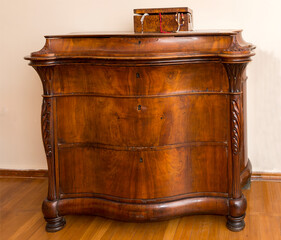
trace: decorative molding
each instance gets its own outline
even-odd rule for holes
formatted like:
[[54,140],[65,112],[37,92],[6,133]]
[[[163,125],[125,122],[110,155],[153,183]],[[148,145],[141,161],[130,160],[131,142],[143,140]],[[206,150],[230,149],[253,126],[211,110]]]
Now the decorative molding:
[[44,146],[46,155],[48,162],[52,156],[53,152],[52,148],[51,131],[50,117],[51,119],[51,107],[52,107],[51,103],[52,99],[48,98],[43,98],[42,109],[41,119],[42,135]]
[[41,123],[42,137],[44,145],[47,160],[48,168],[49,183],[48,194],[48,199],[53,201],[56,197],[55,186],[54,188],[55,176],[54,155],[54,150],[53,133],[53,129],[52,124],[53,126],[52,117],[52,108],[53,98],[43,98],[41,117]]
[[39,54],[43,56],[53,55],[55,54],[52,54],[50,49],[49,48],[48,41],[47,41],[43,48],[39,51],[35,53],[32,54],[36,55],[34,54]]
[[230,100],[230,104],[231,124],[231,140],[232,162],[233,180],[232,189],[232,198],[240,198],[242,193],[241,191],[240,174],[240,146],[241,128],[240,123],[241,125],[240,116],[240,95],[233,95]]
[[248,62],[241,62],[239,63],[223,63],[228,75],[230,92],[240,92],[242,87],[242,81],[247,79],[242,79],[244,70],[245,70],[248,63]]
[[241,46],[238,41],[237,36],[238,35],[234,35],[233,38],[233,40],[230,45],[227,49],[224,49],[224,52],[236,52],[251,51],[251,50],[255,48],[254,47],[253,45],[249,44],[245,46]]
[[251,177],[251,181],[268,181],[277,182],[281,182],[281,172],[279,173],[274,173],[258,172],[253,172]]
[[232,135],[231,139],[232,145],[232,150],[235,155],[239,153],[240,145],[240,123],[241,125],[240,116],[239,104],[239,100],[238,98],[236,99],[232,99],[231,102],[232,123]]

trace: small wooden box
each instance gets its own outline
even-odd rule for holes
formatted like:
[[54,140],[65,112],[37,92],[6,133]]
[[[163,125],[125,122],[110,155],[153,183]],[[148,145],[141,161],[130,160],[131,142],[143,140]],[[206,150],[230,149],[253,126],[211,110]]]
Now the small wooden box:
[[184,7],[182,8],[166,8],[144,9],[134,9],[134,13],[137,15],[134,15],[134,29],[135,33],[164,33],[184,31],[189,31],[193,30],[193,12],[190,8]]

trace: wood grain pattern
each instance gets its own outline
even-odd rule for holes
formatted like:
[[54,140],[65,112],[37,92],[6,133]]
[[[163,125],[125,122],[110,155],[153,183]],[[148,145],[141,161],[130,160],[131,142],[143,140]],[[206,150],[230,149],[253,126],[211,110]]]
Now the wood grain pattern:
[[[128,200],[132,201],[138,199],[143,203],[147,199],[165,198],[161,201],[168,201],[170,197],[181,199],[184,194],[196,192],[209,192],[228,193],[227,181],[220,181],[221,177],[227,178],[227,161],[226,146],[220,146],[205,145],[189,147],[173,148],[161,151],[117,151],[86,147],[82,147],[60,150],[60,188],[62,194],[73,193],[97,193],[96,197],[105,197],[101,195],[110,195],[124,199],[118,199],[119,202]],[[221,172],[221,176],[216,175],[219,170]],[[96,160],[87,162],[88,159],[94,159]],[[81,174],[79,179],[74,177]],[[86,162],[82,166],[81,161]],[[181,158],[183,161],[176,161]],[[111,188],[112,184],[116,187]],[[107,176],[106,180],[103,176]],[[91,172],[95,170],[94,174]]]
[[160,8],[138,9],[134,9],[134,13],[137,15],[134,15],[134,29],[135,33],[139,33],[148,32],[146,33],[155,32],[159,32],[163,33],[168,32],[193,31],[193,12],[190,8],[184,7],[180,8]]
[[[144,33],[162,32],[161,31],[165,33],[176,32],[178,28],[178,25],[176,20],[174,20],[179,18],[175,17],[176,13],[175,12],[170,14],[166,13],[166,14],[161,13],[161,23],[160,22],[160,18],[159,14],[155,15],[149,15],[144,18],[143,27],[142,26],[141,21],[142,15],[135,15],[134,18],[134,30],[137,34],[142,32],[142,29]],[[188,22],[191,22],[191,17],[185,12],[181,14],[180,15],[180,21],[183,25],[180,27],[179,31],[188,31],[192,30],[191,25],[192,27],[192,23],[188,24]],[[161,24],[161,28],[160,29],[160,24]]]
[[229,232],[225,227],[225,219],[219,216],[204,215],[200,216],[188,216],[166,221],[146,223],[128,223],[115,221],[99,217],[89,216],[67,216],[68,223],[64,229],[56,233],[46,233],[44,227],[45,223],[41,215],[41,201],[45,196],[48,186],[47,179],[22,179],[0,178],[0,223],[1,239],[30,240],[46,239],[50,240],[55,239],[79,239],[88,240],[92,239],[97,240],[103,239],[104,240],[114,239],[119,240],[130,239],[134,240],[151,239],[167,239],[171,240],[190,239],[201,240],[210,239],[222,240],[235,239],[249,239],[262,240],[266,239],[281,240],[281,208],[280,204],[281,198],[281,183],[264,181],[256,181],[251,183],[251,189],[245,190],[243,192],[247,199],[249,204],[246,217],[245,218],[246,226],[244,230],[238,233]]
[[[99,66],[87,64],[59,65],[54,66],[54,78],[59,80],[53,82],[53,95],[63,96],[67,94],[71,95],[80,94],[91,94],[99,96],[126,97],[133,97],[137,96],[141,97],[164,96],[168,94],[176,95],[187,94],[191,94],[195,91],[215,93],[220,92],[227,94],[229,91],[229,82],[224,79],[228,76],[223,66],[214,62],[206,62],[200,63],[196,63],[161,66],[145,66],[141,67],[131,66]],[[211,79],[209,76],[213,76]]]
[[[228,96],[222,95],[203,95],[198,96],[181,96],[158,98],[122,98],[100,97],[81,96],[58,98],[57,103],[58,112],[57,116],[58,124],[58,144],[73,143],[96,143],[114,146],[140,147],[155,147],[169,145],[182,144],[192,142],[204,142],[208,141],[227,142],[228,117],[229,105],[227,104],[229,100]],[[90,108],[91,114],[88,113]],[[184,133],[181,129],[185,129]]]
[[240,186],[251,175],[246,151],[245,95],[244,91],[246,82],[245,69],[253,54],[254,46],[245,42],[241,36],[241,31],[223,31],[221,32],[182,33],[169,35],[149,34],[110,34],[47,36],[44,48],[26,58],[39,74],[43,85],[42,132],[49,170],[49,195],[43,202],[43,214],[47,222],[46,230],[54,232],[63,228],[65,224],[63,216],[70,214],[90,214],[127,221],[151,221],[167,219],[189,214],[216,214],[228,216],[227,227],[233,231],[240,231],[245,227],[244,220],[247,203]]
[[[127,33],[94,33],[84,34],[54,35],[46,36],[46,42],[42,51],[34,52],[24,59],[31,60],[31,65],[50,66],[55,63],[56,59],[56,65],[63,63],[75,62],[94,63],[100,65],[126,65],[124,66],[175,64],[185,62],[198,62],[206,60],[212,60],[228,62],[233,60],[237,62],[242,61],[244,62],[254,55],[253,50],[256,47],[242,40],[241,30],[236,30],[232,31],[196,31],[167,34],[155,33],[151,34],[147,33],[143,34]],[[234,41],[236,45],[241,47],[244,51],[228,51],[228,48],[232,46]],[[121,61],[112,61],[110,60],[123,60]]]

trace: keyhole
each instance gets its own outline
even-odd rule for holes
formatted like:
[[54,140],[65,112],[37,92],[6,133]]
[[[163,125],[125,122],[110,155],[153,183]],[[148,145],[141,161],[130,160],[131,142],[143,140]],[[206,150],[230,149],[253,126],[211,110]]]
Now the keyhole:
[[140,158],[139,162],[140,161],[141,164],[143,162],[143,158]]
[[140,78],[140,74],[138,73],[136,73],[136,78]]
[[138,105],[138,108],[136,109],[141,110],[141,105]]

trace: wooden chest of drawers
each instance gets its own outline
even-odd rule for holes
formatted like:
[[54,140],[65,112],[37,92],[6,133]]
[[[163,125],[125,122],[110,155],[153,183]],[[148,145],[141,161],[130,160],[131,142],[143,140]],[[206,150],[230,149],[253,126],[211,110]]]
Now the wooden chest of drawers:
[[44,87],[42,111],[42,135],[47,158],[49,174],[49,186],[48,197],[43,203],[43,211],[47,224],[46,231],[58,231],[65,225],[64,215],[71,214],[92,214],[127,221],[148,221],[161,220],[191,214],[218,214],[228,216],[227,226],[230,230],[238,231],[244,228],[244,217],[246,209],[246,200],[241,191],[241,187],[250,177],[251,167],[247,157],[246,128],[246,82],[245,69],[253,53],[254,46],[243,41],[240,31],[221,31],[199,32],[195,31],[172,34],[136,34],[126,33],[104,34],[77,34],[46,37],[46,43],[43,49],[26,57],[39,74]]

